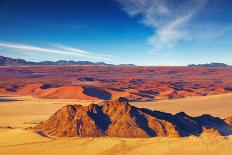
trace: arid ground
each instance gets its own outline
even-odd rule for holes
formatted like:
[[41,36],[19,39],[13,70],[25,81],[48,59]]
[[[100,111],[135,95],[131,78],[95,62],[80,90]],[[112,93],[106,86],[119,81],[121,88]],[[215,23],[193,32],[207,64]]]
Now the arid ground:
[[42,67],[36,66],[34,67],[26,66],[24,67],[1,67],[0,74],[0,154],[9,155],[41,154],[45,155],[56,154],[58,155],[71,154],[150,154],[175,155],[182,154],[189,155],[202,154],[207,155],[216,154],[229,155],[232,151],[232,136],[225,137],[206,133],[200,136],[193,136],[177,138],[166,137],[146,138],[121,138],[105,137],[97,138],[65,137],[61,138],[53,137],[46,137],[46,135],[36,133],[26,128],[33,127],[39,123],[45,121],[59,109],[66,105],[73,104],[79,104],[87,106],[92,103],[100,104],[105,100],[111,100],[120,97],[126,97],[131,101],[130,104],[139,107],[175,114],[180,112],[184,112],[191,116],[200,116],[204,114],[208,114],[223,119],[232,116],[232,104],[231,100],[232,96],[232,67],[211,68],[203,67],[130,67],[108,66],[66,66],[56,67],[48,66]]
[[232,0],[55,0],[0,0],[0,155],[232,155]]
[[0,67],[0,94],[27,95],[39,98],[53,98],[68,99],[91,100],[108,100],[120,97],[126,97],[132,101],[150,101],[168,99],[182,98],[188,96],[206,96],[210,95],[228,93],[232,91],[232,67],[141,67],[137,66],[133,67],[107,66],[42,66],[44,67],[36,66],[32,67],[28,66],[20,67]]
[[[44,121],[50,117],[56,110],[68,104],[79,104],[88,105],[91,103],[98,103],[102,101],[83,101],[63,99],[39,99],[27,96],[16,97],[14,96],[1,96],[0,99],[0,154],[8,155],[39,154],[50,154],[54,153],[59,155],[70,154],[97,154],[159,154],[166,155],[170,154],[177,155],[181,153],[183,154],[190,155],[201,154],[210,155],[215,153],[225,155],[229,155],[232,150],[232,136],[224,137],[220,136],[204,135],[197,137],[193,136],[182,138],[169,138],[165,137],[149,138],[112,138],[108,137],[100,138],[82,138],[78,137],[60,138],[50,138],[42,136],[24,128],[32,126],[41,121]],[[206,113],[225,118],[232,115],[230,111],[232,108],[231,97],[232,99],[232,94],[225,94],[205,97],[191,97],[183,99],[179,99],[168,101],[164,100],[159,102],[136,102],[131,104],[152,109],[156,109],[168,112],[175,113],[182,111],[194,116],[198,116]]]

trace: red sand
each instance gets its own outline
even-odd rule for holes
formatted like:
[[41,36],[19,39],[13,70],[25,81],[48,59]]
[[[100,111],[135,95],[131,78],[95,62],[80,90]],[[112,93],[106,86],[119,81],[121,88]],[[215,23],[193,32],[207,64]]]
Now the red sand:
[[91,100],[98,99],[107,100],[117,98],[121,96],[127,97],[132,100],[143,100],[167,99],[180,98],[188,96],[202,96],[229,92],[232,87],[232,67],[220,67],[222,68],[206,67],[130,67],[108,66],[33,66],[35,67],[26,66],[24,67],[0,67],[0,93],[2,94],[29,95],[40,98],[55,98]]

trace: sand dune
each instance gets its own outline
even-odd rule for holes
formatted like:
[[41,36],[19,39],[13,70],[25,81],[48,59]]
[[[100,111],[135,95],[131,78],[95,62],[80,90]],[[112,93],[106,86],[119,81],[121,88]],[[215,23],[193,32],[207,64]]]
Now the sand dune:
[[[119,155],[124,154],[132,155],[136,154],[177,155],[181,154],[188,155],[194,155],[198,154],[211,155],[217,153],[217,155],[230,155],[232,151],[232,137],[219,137],[208,135],[201,137],[171,138],[111,138],[107,137],[97,138],[81,138],[77,137],[73,138],[48,138],[44,137],[23,128],[33,126],[40,121],[43,121],[47,119],[56,111],[65,105],[70,104],[77,104],[88,105],[91,103],[97,103],[101,101],[82,101],[74,100],[52,99],[38,99],[26,96],[27,97],[0,97],[0,126],[5,127],[0,129],[0,154],[7,155],[48,155],[52,154],[61,155],[92,154],[110,155],[117,154]],[[224,95],[202,97],[197,97],[174,100],[151,102],[132,103],[138,106],[175,113],[180,111],[184,111],[190,115],[195,116],[207,113],[224,118],[232,115],[232,104],[231,102],[232,94],[226,94]],[[16,129],[5,128],[6,126],[17,127]]]
[[[98,88],[93,86],[87,86],[89,87],[81,86],[75,86],[77,85],[71,86],[73,85],[67,86],[62,86],[56,87],[49,84],[35,83],[33,84],[28,84],[24,86],[15,88],[0,88],[0,94],[4,95],[9,94],[7,95],[12,95],[25,96],[25,95],[43,99],[68,99],[89,100],[107,100],[116,99],[120,97],[126,97],[132,100],[138,100],[136,99],[142,100],[141,96],[133,94],[130,93],[126,91],[120,91],[117,89]],[[143,100],[147,100],[147,99],[144,95]]]
[[[85,100],[79,101],[81,100],[67,99],[39,99],[28,96],[7,96],[5,97],[0,97],[0,126],[23,127],[28,127],[33,125],[38,122],[46,120],[55,112],[62,107],[68,104],[75,104],[88,105],[92,103],[98,103],[102,101],[96,100]],[[232,103],[231,99],[232,97],[232,93],[229,94],[215,95],[203,97],[190,97],[182,99],[164,100],[159,101],[155,102],[140,102],[130,103],[133,105],[150,109],[154,110],[154,109],[174,114],[183,111],[191,116],[198,116],[206,113],[217,117],[226,118],[232,116],[232,112],[231,111],[232,107]]]
[[41,121],[43,121],[47,119],[57,110],[64,106],[64,105],[71,104],[75,103],[84,105],[88,105],[92,102],[97,103],[101,101],[82,100],[82,101],[71,99],[39,99],[28,96],[12,96],[10,97],[0,97],[0,126],[7,127],[5,126],[18,127],[25,127],[34,126],[36,122],[37,123]]
[[31,132],[20,129],[0,129],[0,154],[9,155],[49,155],[53,154],[60,155],[72,155],[76,154],[91,155],[138,155],[143,154],[148,155],[152,154],[161,155],[177,155],[181,154],[188,155],[194,155],[198,154],[211,155],[215,154],[215,152],[219,155],[230,155],[232,150],[232,136],[225,139],[222,137],[203,137],[173,138],[117,138],[57,138],[59,139],[47,138],[41,137]]
[[155,102],[140,102],[130,103],[133,105],[139,107],[147,108],[149,109],[168,112],[174,114],[182,111],[192,116],[199,116],[206,113],[215,116],[219,117],[224,118],[232,116],[232,94],[230,93],[228,94],[215,95],[207,96],[189,97],[178,99],[166,100],[162,100]]
[[114,99],[120,96],[129,98],[130,100],[143,101],[153,101],[156,99],[167,99],[182,98],[188,96],[201,96],[227,93],[231,93],[232,84],[231,73],[232,69],[229,67],[218,67],[214,68],[208,67],[160,67],[146,67],[138,66],[134,67],[110,66],[30,66],[24,67],[12,66],[4,67],[0,67],[1,74],[0,79],[0,94],[27,95],[39,98],[54,98],[89,100],[95,99],[102,100]]

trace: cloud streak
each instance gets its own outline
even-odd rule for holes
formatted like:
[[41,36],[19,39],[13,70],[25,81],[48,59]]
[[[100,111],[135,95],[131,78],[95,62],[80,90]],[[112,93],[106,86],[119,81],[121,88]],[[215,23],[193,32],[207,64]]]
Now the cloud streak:
[[207,4],[207,0],[181,0],[177,1],[163,0],[126,0],[128,1],[121,0],[117,0],[122,6],[123,10],[130,16],[134,16],[139,15],[142,17],[142,22],[143,24],[152,28],[154,32],[152,36],[148,39],[148,43],[153,47],[150,52],[152,53],[163,50],[172,48],[177,42],[190,38],[187,36],[191,33],[186,29],[186,26],[191,20],[196,13],[203,7]]
[[103,55],[94,53],[89,51],[87,51],[80,49],[75,48],[62,45],[56,45],[55,48],[46,48],[35,46],[25,44],[13,43],[0,42],[0,48],[22,50],[32,53],[36,52],[52,54],[57,54],[67,56],[67,55],[70,56],[81,58],[79,57],[86,58],[101,61],[105,60],[109,60],[112,56]]

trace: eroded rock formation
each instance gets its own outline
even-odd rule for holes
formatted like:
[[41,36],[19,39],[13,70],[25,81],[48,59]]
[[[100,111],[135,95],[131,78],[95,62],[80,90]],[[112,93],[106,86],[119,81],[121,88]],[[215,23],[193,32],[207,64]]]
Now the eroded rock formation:
[[64,136],[72,136],[95,137],[103,136],[118,137],[152,137],[161,136],[178,137],[194,135],[199,137],[206,128],[211,129],[216,131],[222,135],[228,135],[232,133],[232,127],[223,120],[219,118],[208,115],[203,115],[199,117],[191,117],[186,114],[182,112],[175,115],[167,113],[134,107],[129,104],[126,99],[120,98],[119,100],[111,101],[105,101],[100,105],[92,104],[88,106],[74,105],[68,105],[64,107],[59,110],[54,114],[46,121],[37,125],[33,129],[39,132],[42,132],[47,135],[63,137]]

